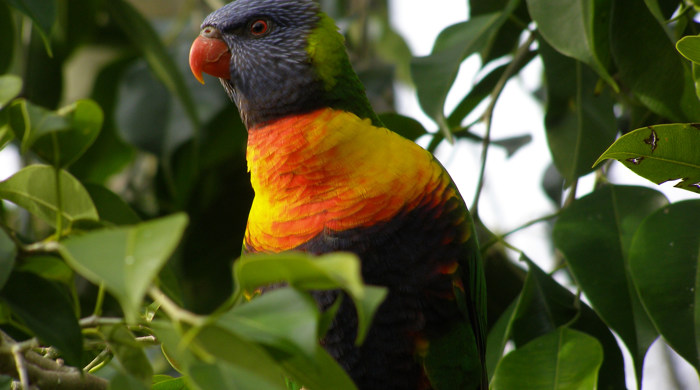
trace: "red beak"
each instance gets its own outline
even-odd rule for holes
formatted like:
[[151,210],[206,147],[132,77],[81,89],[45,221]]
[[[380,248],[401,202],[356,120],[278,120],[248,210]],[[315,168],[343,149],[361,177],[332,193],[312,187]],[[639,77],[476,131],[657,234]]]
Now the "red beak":
[[190,67],[196,79],[204,85],[204,80],[202,74],[203,72],[219,78],[230,79],[230,62],[231,54],[225,42],[221,39],[208,37],[200,34],[192,44],[189,55],[189,61]]

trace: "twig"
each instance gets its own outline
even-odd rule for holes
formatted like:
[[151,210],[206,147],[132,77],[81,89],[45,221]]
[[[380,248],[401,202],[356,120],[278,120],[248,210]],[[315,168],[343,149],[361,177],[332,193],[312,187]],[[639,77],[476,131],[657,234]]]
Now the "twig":
[[200,316],[181,308],[157,287],[153,286],[149,289],[148,294],[159,304],[161,309],[173,320],[177,322],[184,322],[195,326],[199,325],[203,325],[205,321],[205,317]]

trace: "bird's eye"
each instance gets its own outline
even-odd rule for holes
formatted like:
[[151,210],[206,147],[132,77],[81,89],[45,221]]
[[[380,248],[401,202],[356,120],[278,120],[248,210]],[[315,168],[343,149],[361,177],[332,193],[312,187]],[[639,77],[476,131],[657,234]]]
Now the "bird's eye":
[[269,24],[267,20],[261,19],[257,19],[259,20],[256,20],[250,24],[249,30],[251,34],[257,36],[261,36],[265,34],[269,31]]

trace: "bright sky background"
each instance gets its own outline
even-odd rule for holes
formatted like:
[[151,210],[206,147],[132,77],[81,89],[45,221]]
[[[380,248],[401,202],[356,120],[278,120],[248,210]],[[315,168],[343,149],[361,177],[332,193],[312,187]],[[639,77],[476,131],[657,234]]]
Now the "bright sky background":
[[[492,147],[487,163],[485,188],[480,201],[479,212],[486,225],[496,232],[506,232],[531,220],[554,212],[555,208],[541,188],[541,181],[547,165],[551,160],[543,127],[543,108],[530,95],[541,80],[542,63],[536,58],[521,73],[522,77],[508,82],[495,109],[491,138],[496,139],[531,133],[533,141],[508,159],[501,148]],[[409,6],[407,0],[390,0],[391,17],[394,26],[406,39],[415,56],[429,55],[436,37],[445,26],[466,20],[468,13],[466,0],[411,1]],[[473,200],[480,163],[480,147],[469,141],[462,141],[453,146],[443,143],[436,153],[450,173],[468,204]],[[670,353],[681,378],[684,390],[700,390],[700,383],[693,368],[662,343],[655,342],[646,357],[643,385],[645,389],[675,389],[676,385],[668,382],[668,368],[663,354]],[[544,224],[539,224],[508,237],[509,242],[519,248],[546,270],[551,270],[552,251],[548,232]],[[662,191],[672,202],[684,199],[697,199],[696,195],[684,190],[673,188],[673,182],[658,186],[636,175],[615,161],[610,171],[610,178],[615,183],[647,186]],[[481,64],[476,55],[464,63],[446,103],[447,109],[451,111],[470,88]],[[436,125],[422,113],[414,93],[409,87],[397,86],[398,109],[401,113],[418,119],[429,129],[436,129]],[[577,197],[592,191],[593,177],[589,175],[580,180]],[[637,383],[631,369],[627,369],[627,384],[631,390]],[[627,366],[630,367],[629,355],[623,346]]]

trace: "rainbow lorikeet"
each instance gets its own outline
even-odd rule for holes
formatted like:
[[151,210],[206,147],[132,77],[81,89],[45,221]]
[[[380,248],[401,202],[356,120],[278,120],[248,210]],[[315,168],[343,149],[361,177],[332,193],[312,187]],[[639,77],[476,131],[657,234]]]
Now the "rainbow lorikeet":
[[[270,253],[299,250],[315,254],[344,250],[358,254],[365,282],[388,287],[388,296],[378,309],[363,345],[354,345],[358,321],[351,301],[345,298],[322,343],[361,389],[488,389],[484,363],[485,345],[485,286],[479,251],[471,217],[453,181],[435,158],[416,144],[383,127],[349,61],[342,36],[333,21],[311,0],[236,0],[207,16],[190,51],[190,65],[195,76],[202,82],[202,72],[218,77],[239,111],[248,131],[247,161],[255,194],[244,239],[244,251]],[[328,308],[340,293],[319,292],[314,295],[321,308]]]

